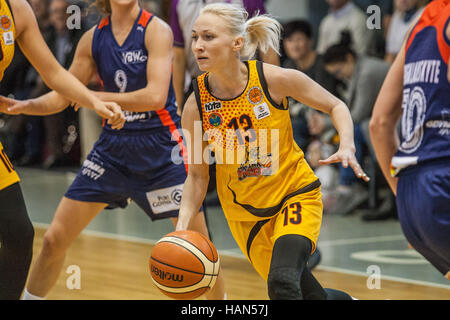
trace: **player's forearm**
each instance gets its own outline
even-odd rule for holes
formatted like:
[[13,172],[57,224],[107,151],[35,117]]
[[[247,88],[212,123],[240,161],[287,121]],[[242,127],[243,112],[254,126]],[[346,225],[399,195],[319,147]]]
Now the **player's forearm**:
[[52,91],[52,92],[46,94],[42,96],[32,99],[28,100],[30,104],[30,106],[26,112],[26,114],[31,115],[41,115],[43,116],[58,113],[62,111],[67,108],[70,104],[69,100],[65,99],[56,92]]
[[173,74],[173,82],[177,103],[180,110],[184,99],[185,76],[186,66],[184,48],[175,47],[174,50]]
[[121,93],[92,91],[95,95],[103,101],[108,102],[112,101],[120,105],[123,110],[135,112],[155,111],[164,108],[167,100],[167,90],[161,90],[158,92],[154,90],[148,88],[144,88],[136,91]]
[[181,205],[178,218],[178,222],[176,228],[178,230],[184,230],[189,229],[189,225],[193,218],[199,211],[206,195],[209,179],[204,177],[195,177],[192,175],[188,175],[183,190]]
[[337,105],[333,107],[329,115],[338,133],[340,142],[340,148],[346,148],[355,149],[354,140],[354,130],[353,121],[347,106],[340,100]]
[[[44,81],[48,87],[54,90],[67,100],[63,104],[67,105],[73,102],[77,103],[81,106],[86,107],[90,109],[95,109],[95,105],[101,103],[100,99],[91,94],[89,90],[74,76],[66,70],[60,67],[59,68],[55,68],[55,70],[42,75]],[[49,103],[55,103],[52,99]],[[59,103],[64,100],[58,100],[58,104]]]
[[385,118],[384,119],[378,118],[372,118],[370,122],[370,132],[371,142],[373,147],[379,164],[384,176],[395,195],[396,193],[397,184],[398,178],[391,177],[390,168],[391,160],[398,148],[398,137],[395,130],[396,125],[391,119]]

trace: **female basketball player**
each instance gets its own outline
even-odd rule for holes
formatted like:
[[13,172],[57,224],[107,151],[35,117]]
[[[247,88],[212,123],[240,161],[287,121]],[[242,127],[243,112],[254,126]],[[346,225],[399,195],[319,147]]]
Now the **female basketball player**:
[[[194,136],[195,128],[200,123],[216,153],[217,165],[217,187],[219,198],[233,236],[244,253],[257,271],[268,282],[268,294],[271,299],[350,299],[350,295],[334,290],[324,290],[305,266],[309,256],[315,249],[321,223],[322,209],[320,183],[304,159],[303,151],[294,143],[286,96],[290,96],[314,108],[330,115],[339,133],[340,146],[337,152],[320,163],[325,164],[342,162],[345,167],[351,166],[358,177],[369,180],[356,160],[353,138],[353,125],[347,106],[298,70],[286,69],[252,60],[242,62],[241,57],[252,57],[258,46],[264,51],[270,47],[278,51],[280,28],[278,21],[266,16],[257,16],[246,21],[247,12],[228,4],[213,4],[204,7],[192,30],[192,48],[201,71],[208,71],[196,79],[194,94],[188,99],[182,118],[183,129],[192,134],[186,134],[189,158],[195,159],[198,146],[207,147],[202,135]],[[191,227],[191,220],[201,206],[209,180],[208,163],[191,160],[183,194],[177,230],[183,230]]]
[[[385,177],[396,196],[399,220],[405,235],[410,244],[435,267],[450,280],[450,120],[450,23],[450,0],[435,0],[428,5],[406,39],[386,78],[375,105],[370,125],[371,138],[378,161]],[[396,126],[401,116],[400,138],[397,134]]]
[[[25,0],[17,0],[9,2],[8,0],[0,0],[1,33],[0,62],[0,82],[3,77],[5,71],[13,59],[15,42],[16,41],[28,59],[38,71],[47,85],[59,92],[69,100],[78,102],[82,105],[95,110],[99,115],[108,119],[113,127],[119,129],[123,126],[125,120],[120,108],[116,103],[104,103],[94,96],[74,77],[60,66],[47,46],[40,33],[35,17],[31,8]],[[34,231],[28,215],[19,183],[19,179],[0,142],[0,300],[9,299],[19,299],[26,281],[31,260]],[[15,102],[0,96],[0,112],[12,113],[7,110]],[[26,105],[30,102],[22,102],[21,105]]]
[[[59,204],[51,224],[44,236],[43,247],[31,271],[24,299],[45,297],[56,281],[63,265],[66,250],[98,213],[106,208],[126,207],[131,197],[152,219],[172,218],[175,225],[178,214],[181,194],[186,176],[186,169],[182,160],[176,164],[170,159],[174,147],[184,150],[180,134],[180,119],[176,112],[175,94],[171,83],[172,49],[173,37],[170,28],[161,20],[139,7],[138,0],[103,0],[96,3],[107,15],[99,24],[86,32],[80,40],[70,70],[82,83],[87,83],[95,71],[99,72],[105,91],[96,93],[102,100],[118,102],[125,111],[126,123],[120,132],[112,131],[110,125],[105,124],[101,136],[88,156],[74,181]],[[33,113],[45,113],[48,108],[65,107],[68,101],[54,91],[33,101]],[[223,283],[220,274],[217,285],[206,297],[214,299],[224,299]],[[208,235],[203,213],[198,213],[194,219],[194,229]],[[22,112],[28,113],[32,109],[17,107]],[[177,141],[171,140],[172,135]]]

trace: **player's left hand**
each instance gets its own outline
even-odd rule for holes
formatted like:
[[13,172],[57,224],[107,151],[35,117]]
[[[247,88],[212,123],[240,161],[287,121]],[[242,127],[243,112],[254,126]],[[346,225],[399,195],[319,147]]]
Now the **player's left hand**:
[[354,148],[350,148],[340,147],[338,151],[326,159],[324,160],[319,160],[319,164],[324,165],[335,163],[342,163],[343,168],[351,167],[358,178],[362,179],[366,182],[370,181],[369,177],[362,169],[355,156],[355,152]]
[[113,102],[103,102],[98,105],[95,106],[95,112],[102,117],[108,119],[108,124],[110,124],[113,130],[114,129],[119,130],[124,126],[125,122],[125,117],[121,108],[117,103]]
[[28,100],[18,100],[2,96],[0,96],[0,112],[7,114],[14,115],[25,113],[30,109],[31,105],[30,101]]

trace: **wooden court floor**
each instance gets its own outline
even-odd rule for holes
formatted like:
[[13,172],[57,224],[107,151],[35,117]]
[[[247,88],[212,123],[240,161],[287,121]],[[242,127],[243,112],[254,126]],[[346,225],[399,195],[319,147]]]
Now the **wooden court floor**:
[[[63,269],[56,285],[46,298],[54,300],[169,300],[153,285],[148,268],[148,261],[152,247],[148,244],[82,234],[68,251]],[[323,286],[343,290],[355,297],[362,300],[382,300],[386,299],[401,300],[450,300],[450,290],[446,289],[380,279],[380,289],[367,289],[367,277],[320,270],[320,265],[312,272]],[[265,282],[258,276],[246,259],[221,254],[221,262],[224,274],[227,294],[229,300],[264,300],[268,299]],[[45,229],[35,227],[34,259],[40,250]],[[75,266],[79,270],[80,280],[80,288],[68,289],[67,283],[71,284],[71,278],[74,274],[70,266]]]

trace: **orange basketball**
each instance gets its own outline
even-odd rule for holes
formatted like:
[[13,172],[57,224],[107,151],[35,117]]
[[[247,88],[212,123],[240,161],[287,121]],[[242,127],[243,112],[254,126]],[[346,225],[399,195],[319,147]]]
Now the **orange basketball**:
[[194,231],[188,230],[186,231],[178,231],[172,232],[166,235],[158,241],[152,251],[150,259],[150,272],[154,283],[162,293],[170,297],[176,299],[194,299],[206,293],[215,284],[219,270],[219,257],[216,249],[210,240],[206,236]]

